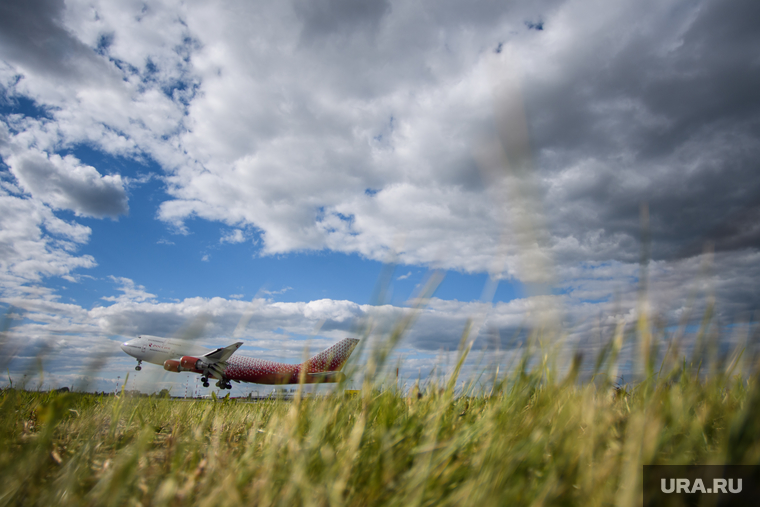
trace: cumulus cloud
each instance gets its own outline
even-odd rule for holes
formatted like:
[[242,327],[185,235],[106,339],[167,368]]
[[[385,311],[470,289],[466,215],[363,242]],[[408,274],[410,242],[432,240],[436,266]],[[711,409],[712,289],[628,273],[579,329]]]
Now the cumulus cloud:
[[[752,91],[760,78],[752,59],[757,35],[753,3],[689,2],[674,0],[634,6],[608,5],[601,8],[579,0],[504,7],[483,1],[464,12],[452,4],[430,10],[380,0],[349,8],[332,1],[257,6],[228,3],[224,9],[166,3],[140,9],[125,5],[50,2],[46,10],[10,4],[7,16],[37,29],[7,31],[3,57],[24,80],[6,86],[48,108],[57,128],[48,143],[91,142],[110,153],[148,154],[163,165],[172,199],[161,204],[158,217],[182,231],[188,218],[199,217],[236,227],[221,242],[241,242],[241,225],[258,228],[263,254],[329,249],[382,260],[395,250],[401,263],[435,265],[468,271],[491,271],[499,263],[510,276],[525,277],[517,248],[525,242],[508,239],[526,229],[513,218],[531,213],[509,190],[519,183],[506,172],[478,166],[477,145],[495,135],[505,149],[501,165],[515,164],[527,146],[537,181],[531,199],[544,202],[547,238],[535,238],[554,262],[634,261],[639,254],[638,209],[642,202],[650,203],[653,257],[672,260],[698,254],[708,239],[720,250],[756,249],[756,178],[758,103]],[[65,69],[49,66],[65,83],[53,89],[42,69],[47,61],[72,61]],[[515,144],[514,118],[524,113],[527,137]],[[505,100],[500,84],[505,74],[517,83]],[[36,43],[43,28],[57,49]],[[91,209],[89,213],[123,212],[122,200],[117,207]],[[101,184],[114,191],[120,183],[105,176]]]
[[40,0],[27,2],[4,2],[0,10],[0,55],[7,61],[17,62],[22,72],[29,72],[51,78],[63,78],[67,79],[92,78],[93,70],[98,70],[99,62],[92,50],[62,25],[65,7],[63,2],[55,0]]
[[[720,250],[757,249],[755,228],[751,223],[758,203],[758,180],[753,177],[759,152],[753,140],[760,125],[760,101],[748,91],[760,82],[760,73],[749,48],[760,41],[752,20],[759,13],[753,2],[705,2],[691,7],[677,1],[589,11],[589,4],[567,2],[546,25],[546,36],[561,38],[563,44],[553,44],[538,66],[523,62],[526,75],[525,99],[537,164],[545,174],[545,197],[554,234],[563,259],[636,259],[639,233],[639,205],[648,201],[651,217],[652,256],[663,259],[683,258],[700,253],[709,240]],[[534,51],[521,54],[524,61],[536,55]]]
[[228,232],[223,235],[220,239],[220,243],[241,243],[247,240],[245,233],[239,229],[235,229]]
[[74,211],[77,215],[90,216],[101,218],[107,216],[114,217],[128,212],[127,197],[122,179],[119,175],[110,175],[102,176],[94,167],[82,164],[76,157],[69,155],[62,157],[56,154],[48,155],[39,152],[29,151],[19,156],[9,156],[6,160],[22,187],[36,198],[56,209],[66,209]]
[[337,35],[342,36],[354,34],[358,32],[362,34],[371,34],[375,33],[384,16],[391,11],[391,4],[386,0],[380,0],[364,2],[360,4],[343,0],[322,0],[314,2],[296,2],[294,6],[296,14],[303,22],[302,36],[304,43],[312,43],[317,39]]
[[2,293],[6,296],[24,293],[26,284],[35,284],[49,276],[66,276],[79,268],[89,268],[96,265],[95,259],[89,255],[76,256],[76,249],[88,240],[91,233],[90,228],[75,223],[67,222],[56,217],[48,207],[38,201],[12,194],[0,189],[0,272]]
[[118,297],[112,296],[103,297],[102,299],[106,301],[121,303],[138,302],[152,301],[156,299],[155,295],[145,291],[145,287],[140,285],[136,285],[133,280],[123,277],[118,277],[110,276],[112,281],[121,285],[117,290],[124,293]]
[[[757,104],[754,96],[736,96],[720,87],[735,82],[749,91],[758,71],[749,63],[754,33],[742,19],[753,19],[751,2],[728,7],[712,1],[698,7],[672,1],[650,8],[610,6],[591,12],[587,2],[566,2],[540,7],[544,31],[524,30],[524,18],[505,15],[481,22],[478,39],[461,24],[441,24],[443,41],[422,30],[417,34],[415,52],[399,55],[396,36],[408,12],[397,6],[384,10],[373,27],[372,49],[357,42],[344,48],[326,42],[308,47],[287,44],[295,37],[330,38],[338,26],[314,28],[310,17],[297,13],[304,26],[291,25],[275,36],[285,61],[264,60],[272,46],[256,40],[254,52],[243,57],[233,37],[198,51],[196,68],[212,92],[194,102],[190,116],[203,119],[203,128],[183,135],[197,145],[208,144],[211,128],[215,158],[199,156],[204,168],[179,172],[172,177],[174,200],[163,204],[160,217],[174,224],[194,215],[227,223],[249,223],[261,228],[264,254],[326,248],[385,260],[389,250],[398,250],[400,263],[431,264],[470,271],[489,271],[498,256],[510,276],[525,277],[510,236],[521,233],[513,218],[533,212],[511,198],[515,180],[497,170],[483,177],[472,151],[488,132],[488,122],[495,118],[507,165],[520,156],[510,124],[517,110],[506,106],[498,88],[502,73],[516,74],[518,96],[506,98],[521,101],[537,184],[529,198],[545,203],[546,250],[556,262],[635,261],[639,255],[639,207],[648,201],[654,258],[685,258],[701,252],[707,239],[719,249],[755,248],[753,226],[756,179],[751,176],[756,153]],[[382,61],[395,81],[381,79],[369,86],[364,76],[374,76],[371,67],[352,68],[357,50]],[[306,68],[308,92],[290,71],[304,58],[317,55],[320,63]],[[274,81],[247,72],[246,64],[266,63],[277,73]],[[219,96],[236,97],[233,119],[210,102]],[[244,81],[266,94],[272,92],[268,108],[250,99]],[[197,32],[200,40],[218,40],[213,22]],[[410,72],[410,61],[430,62],[427,73]],[[743,28],[736,38],[723,35],[736,23]],[[252,133],[248,147],[237,142],[240,132]],[[495,55],[488,43],[504,42],[504,51]],[[711,100],[694,97],[695,90],[705,89]],[[315,113],[321,119],[319,131],[313,129]],[[236,135],[220,138],[234,124]],[[733,54],[727,62],[716,56],[725,52]]]
[[[84,143],[111,154],[141,158],[147,153],[158,160],[178,159],[172,150],[160,149],[160,143],[181,128],[185,105],[196,86],[186,72],[187,64],[182,62],[193,40],[180,35],[187,31],[172,11],[153,10],[150,16],[113,9],[107,19],[115,24],[124,21],[123,29],[133,32],[116,35],[116,30],[98,12],[98,6],[52,0],[41,2],[10,2],[3,5],[3,22],[15,28],[2,31],[4,39],[0,47],[0,57],[5,64],[0,70],[0,85],[9,98],[26,97],[46,112],[48,121],[27,121],[16,126],[17,138],[29,141],[29,145],[50,152]],[[125,53],[116,55],[112,51]]]

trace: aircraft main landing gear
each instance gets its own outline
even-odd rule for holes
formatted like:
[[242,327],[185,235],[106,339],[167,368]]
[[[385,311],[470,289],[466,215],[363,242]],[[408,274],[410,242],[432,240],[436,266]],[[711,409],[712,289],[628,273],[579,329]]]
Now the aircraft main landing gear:
[[209,387],[208,378],[206,377],[201,377],[201,382],[202,380],[203,387]]
[[141,366],[142,360],[138,360],[138,363],[136,367],[135,365],[135,370],[138,371],[140,371],[142,369]]
[[221,389],[231,389],[232,387],[230,382],[228,381],[223,380],[219,380],[216,384],[217,387]]

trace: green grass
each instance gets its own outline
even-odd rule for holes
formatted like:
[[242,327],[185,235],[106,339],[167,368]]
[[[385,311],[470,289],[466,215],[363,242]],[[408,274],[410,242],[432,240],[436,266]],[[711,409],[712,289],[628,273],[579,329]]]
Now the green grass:
[[451,385],[429,390],[420,399],[389,390],[381,392],[366,386],[361,396],[252,403],[104,397],[78,393],[60,394],[4,390],[0,396],[0,505],[404,505],[640,505],[642,464],[757,464],[760,460],[760,391],[754,376],[698,375],[690,368],[672,370],[659,378],[617,389],[609,385],[556,378],[540,365],[530,372],[518,367],[487,394],[455,397]]

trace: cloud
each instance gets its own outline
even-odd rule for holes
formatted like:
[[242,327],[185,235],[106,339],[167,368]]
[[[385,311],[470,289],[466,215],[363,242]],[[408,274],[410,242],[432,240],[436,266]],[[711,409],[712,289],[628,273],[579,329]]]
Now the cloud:
[[0,56],[7,61],[23,62],[20,70],[44,76],[49,79],[61,78],[74,79],[85,77],[92,77],[92,71],[99,66],[98,60],[90,48],[62,25],[65,7],[63,1],[51,0],[38,0],[29,2],[4,2],[0,10]]
[[344,36],[358,33],[363,34],[376,32],[383,17],[391,11],[391,4],[386,0],[374,0],[358,4],[347,0],[319,0],[314,2],[300,1],[294,4],[296,15],[303,21],[302,40],[304,44],[314,43],[317,38],[340,35]]
[[752,175],[760,151],[753,141],[760,123],[760,100],[748,91],[760,82],[760,73],[748,51],[760,38],[746,18],[757,16],[757,6],[750,2],[738,2],[729,6],[719,2],[706,2],[690,7],[680,2],[658,3],[642,12],[643,6],[609,7],[591,13],[587,4],[572,1],[564,5],[547,24],[546,36],[554,30],[563,43],[542,54],[540,67],[526,61],[539,55],[534,50],[519,54],[525,78],[525,101],[537,166],[541,169],[549,219],[557,242],[576,241],[577,249],[563,248],[559,257],[564,260],[585,258],[631,260],[638,255],[640,203],[649,202],[652,255],[659,259],[675,259],[696,255],[709,240],[721,251],[758,247],[755,227],[749,224],[756,213],[760,181]]
[[220,243],[232,243],[232,244],[245,242],[247,238],[245,234],[242,230],[238,229],[233,230],[228,232],[223,235],[220,239]]
[[[150,16],[116,8],[103,15],[100,6],[74,2],[51,1],[47,2],[5,2],[3,21],[15,28],[3,31],[4,43],[0,45],[0,58],[5,63],[0,68],[0,86],[11,99],[18,96],[33,100],[47,115],[45,121],[27,121],[17,126],[17,136],[26,139],[40,150],[49,152],[85,143],[109,154],[140,158],[146,154],[163,163],[181,160],[171,149],[162,148],[161,144],[181,128],[185,107],[198,85],[187,72],[188,63],[184,61],[193,43],[175,10],[150,9]],[[110,22],[121,24],[119,35]]]
[[412,274],[411,270],[404,275],[402,275],[396,278],[397,281],[402,280],[409,278]]
[[[700,253],[708,240],[719,250],[757,249],[756,208],[760,186],[753,170],[760,113],[756,96],[757,66],[751,64],[757,40],[753,2],[670,2],[597,8],[584,1],[571,1],[505,6],[482,2],[465,11],[452,4],[429,9],[379,1],[346,8],[338,1],[252,6],[229,2],[230,9],[211,9],[198,5],[156,4],[142,11],[126,5],[94,4],[95,17],[84,3],[51,3],[46,10],[10,5],[7,18],[37,29],[7,31],[4,58],[21,81],[6,80],[9,92],[31,97],[48,111],[53,126],[17,126],[17,137],[33,138],[51,162],[55,145],[89,142],[109,153],[151,157],[163,165],[171,199],[161,204],[158,217],[182,231],[191,216],[220,222],[234,228],[221,242],[242,241],[244,226],[260,230],[263,255],[327,249],[383,260],[394,250],[401,263],[434,265],[467,271],[493,271],[500,264],[509,276],[526,277],[519,251],[526,224],[516,218],[531,214],[511,190],[524,185],[502,165],[516,156],[513,133],[502,128],[523,110],[535,181],[530,199],[544,203],[536,238],[548,257],[562,265],[586,261],[634,261],[639,255],[639,206],[649,202],[652,252],[655,259],[680,259]],[[494,168],[482,168],[477,146],[494,137],[500,139],[506,157]],[[76,209],[98,216],[122,212],[126,208],[118,198],[115,205]],[[500,80],[513,75],[515,96],[505,102]],[[66,179],[46,194],[68,197]],[[119,189],[117,183],[104,178],[102,191]],[[48,72],[56,72],[62,84],[52,87]],[[56,45],[38,44],[43,30]]]
[[146,292],[144,286],[139,285],[135,285],[134,281],[128,278],[110,276],[112,281],[121,285],[117,290],[123,293],[122,295],[117,297],[113,296],[102,297],[103,300],[118,303],[143,302],[148,301],[152,301],[156,299],[156,295]]
[[0,189],[0,287],[5,296],[22,294],[29,288],[24,285],[40,283],[44,277],[68,275],[78,268],[90,268],[96,265],[95,259],[89,255],[77,256],[75,253],[78,247],[88,241],[91,233],[90,228],[74,223],[67,222],[56,217],[48,207],[36,200],[13,195]]
[[128,201],[122,178],[118,175],[110,175],[102,176],[94,167],[82,164],[76,157],[69,155],[62,157],[56,154],[50,155],[30,150],[21,155],[12,155],[5,158],[23,188],[35,197],[55,209],[66,209],[74,211],[77,215],[101,218],[107,216],[114,217],[128,212]]
[[[718,249],[756,248],[753,221],[758,183],[751,168],[758,156],[754,131],[759,123],[755,98],[745,94],[736,99],[719,88],[735,81],[748,90],[757,77],[755,67],[747,64],[754,32],[747,29],[734,38],[721,35],[741,17],[752,18],[750,2],[729,8],[707,1],[702,8],[674,1],[649,9],[611,5],[592,13],[584,1],[546,5],[540,16],[502,17],[479,21],[480,38],[473,40],[462,25],[441,23],[445,42],[429,38],[424,23],[413,50],[400,55],[392,35],[405,22],[394,5],[374,26],[374,47],[280,46],[286,61],[266,61],[268,44],[244,58],[236,44],[235,26],[222,43],[212,22],[197,30],[198,40],[215,40],[198,52],[197,69],[209,94],[197,98],[190,113],[203,127],[182,137],[196,146],[210,146],[197,160],[203,164],[171,177],[173,200],[162,204],[160,218],[177,225],[192,215],[231,224],[247,223],[262,229],[263,254],[328,249],[383,260],[394,250],[403,264],[429,264],[468,271],[491,271],[500,261],[509,276],[530,278],[520,266],[519,241],[509,241],[526,228],[515,218],[534,212],[510,197],[519,180],[497,167],[483,178],[473,153],[481,140],[489,137],[488,122],[503,115],[497,75],[514,73],[525,113],[536,178],[535,191],[526,198],[545,203],[537,231],[546,254],[562,265],[586,261],[636,261],[640,253],[640,203],[649,202],[653,257],[660,259],[686,258],[701,252],[705,241],[713,241]],[[361,76],[374,75],[369,67],[358,69],[344,63],[355,51],[363,51],[374,62],[394,54],[400,58],[384,66],[395,81],[381,79],[371,86]],[[305,14],[301,37],[332,37],[331,27],[313,28]],[[306,55],[319,57],[306,79],[291,72]],[[246,82],[270,98],[268,108],[250,101]],[[277,80],[260,79],[249,70],[265,64],[276,70]],[[489,37],[506,41],[502,54],[481,51]],[[230,97],[238,110],[233,114],[212,105],[221,96]],[[409,73],[408,62],[431,61],[428,74]],[[506,133],[498,130],[508,160],[516,156]],[[525,20],[541,18],[545,30],[526,30]],[[296,33],[289,25],[274,40],[286,41]],[[698,50],[709,47],[709,57],[695,64]],[[695,90],[708,88],[712,101],[695,96]],[[256,141],[238,143],[242,131]],[[723,64],[717,54],[733,54]]]
[[274,291],[264,290],[260,290],[260,293],[266,295],[270,296],[273,295],[279,295],[284,293],[290,290],[292,290],[292,287],[288,286],[287,287],[283,287],[282,289]]

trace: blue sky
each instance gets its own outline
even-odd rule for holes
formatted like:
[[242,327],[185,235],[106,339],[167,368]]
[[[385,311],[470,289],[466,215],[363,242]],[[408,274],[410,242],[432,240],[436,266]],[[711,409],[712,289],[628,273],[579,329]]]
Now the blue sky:
[[[757,8],[753,2],[684,1],[602,6],[583,0],[459,4],[378,0],[351,7],[342,0],[264,4],[229,1],[210,6],[199,2],[93,2],[43,0],[3,3],[0,16],[0,306],[23,313],[7,336],[11,374],[22,375],[43,349],[49,385],[72,385],[87,376],[95,388],[110,388],[133,364],[115,344],[136,334],[177,335],[194,326],[200,339],[211,346],[242,338],[245,353],[291,361],[301,357],[304,339],[325,347],[373,321],[379,334],[404,315],[431,271],[446,275],[399,347],[409,379],[450,359],[468,319],[475,321],[476,350],[500,350],[486,357],[506,363],[520,333],[550,328],[570,346],[594,352],[598,336],[610,334],[621,321],[631,326],[642,305],[669,325],[703,311],[707,301],[716,301],[716,327],[749,323],[758,304],[760,185],[758,134],[760,127]],[[137,383],[142,390],[177,383],[159,371]],[[86,372],[79,358],[93,353],[107,358],[100,372]],[[642,250],[647,254],[648,294],[639,298]],[[388,290],[378,299],[377,284]]]

